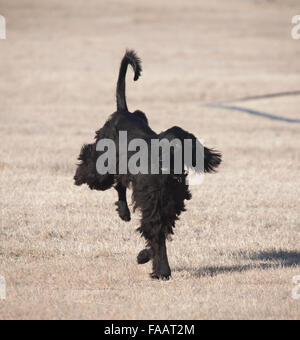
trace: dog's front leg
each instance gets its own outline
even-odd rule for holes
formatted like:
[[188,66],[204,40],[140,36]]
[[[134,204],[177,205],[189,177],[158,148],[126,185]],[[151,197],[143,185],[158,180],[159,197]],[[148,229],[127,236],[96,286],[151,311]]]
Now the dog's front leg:
[[126,221],[130,221],[131,217],[130,215],[130,211],[128,207],[126,195],[126,187],[124,187],[119,181],[115,187],[118,193],[118,200],[115,204],[117,205],[117,210],[119,215],[122,220]]

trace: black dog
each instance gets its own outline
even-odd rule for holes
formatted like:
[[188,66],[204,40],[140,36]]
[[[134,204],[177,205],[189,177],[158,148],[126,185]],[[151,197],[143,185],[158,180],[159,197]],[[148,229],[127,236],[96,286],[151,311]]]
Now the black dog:
[[[119,131],[127,131],[128,141],[138,138],[144,140],[151,149],[151,139],[166,139],[170,141],[177,139],[183,142],[186,138],[193,141],[193,162],[195,162],[196,152],[195,143],[199,143],[195,136],[178,127],[174,127],[161,133],[157,134],[150,128],[145,114],[139,110],[132,113],[128,111],[125,94],[125,80],[128,64],[132,65],[134,72],[134,81],[139,78],[141,71],[141,63],[134,51],[127,51],[121,62],[117,86],[117,111],[113,113],[101,129],[96,132],[95,143],[83,146],[79,157],[80,163],[74,176],[75,184],[80,185],[85,183],[92,189],[104,191],[114,186],[118,193],[117,210],[122,220],[130,221],[130,212],[128,208],[126,197],[126,189],[131,187],[133,191],[132,197],[135,209],[139,209],[141,213],[141,224],[138,230],[146,240],[147,244],[146,248],[139,253],[137,259],[139,264],[147,263],[151,258],[153,262],[153,271],[150,277],[160,279],[169,279],[171,272],[168,262],[166,246],[166,239],[169,234],[173,234],[175,223],[182,211],[185,211],[184,201],[192,198],[185,180],[187,175],[185,171],[180,174],[175,174],[172,165],[170,169],[170,174],[163,173],[161,165],[158,174],[122,174],[118,172],[114,174],[108,173],[102,175],[97,172],[96,165],[97,159],[102,153],[96,150],[96,143],[102,139],[112,139],[118,147],[119,141]],[[203,147],[204,167],[203,172],[213,172],[221,162],[221,154],[213,150]],[[116,163],[118,163],[122,155],[118,154],[118,149]],[[185,163],[182,157],[182,167],[191,165]]]

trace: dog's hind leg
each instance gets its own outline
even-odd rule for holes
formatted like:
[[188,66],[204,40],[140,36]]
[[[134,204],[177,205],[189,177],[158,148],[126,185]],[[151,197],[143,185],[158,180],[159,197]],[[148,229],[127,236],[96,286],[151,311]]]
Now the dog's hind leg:
[[147,247],[138,254],[137,259],[138,264],[147,263],[151,258],[152,262],[152,266],[153,270],[149,277],[155,279],[159,279],[168,280],[171,275],[171,270],[168,261],[166,243],[166,230],[162,229],[159,222],[155,223],[142,220],[141,226],[137,229],[142,235],[146,241]]
[[131,218],[130,213],[130,211],[128,207],[126,195],[126,187],[124,187],[119,181],[115,187],[118,193],[118,201],[114,204],[116,204],[118,213],[121,219],[128,222]]
[[153,253],[153,271],[150,276],[154,279],[158,279],[169,280],[169,279],[171,275],[171,270],[169,266],[167,254],[166,242],[166,238],[165,235],[160,235],[158,239],[151,242],[151,246]]

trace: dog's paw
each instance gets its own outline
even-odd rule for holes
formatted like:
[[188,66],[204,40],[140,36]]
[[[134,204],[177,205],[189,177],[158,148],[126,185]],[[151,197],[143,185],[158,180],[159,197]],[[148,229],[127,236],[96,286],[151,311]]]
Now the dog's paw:
[[118,211],[119,217],[123,220],[127,222],[129,222],[131,219],[131,215],[128,207],[126,202],[122,201],[118,201],[115,203],[117,207],[116,211]]
[[151,279],[158,280],[168,281],[171,277],[171,272],[162,273],[152,272],[150,275]]
[[151,259],[151,255],[149,249],[142,249],[144,250],[140,251],[137,257],[137,260],[138,264],[143,264],[147,263]]
[[162,264],[158,267],[160,268],[154,269],[154,270],[150,275],[150,276],[152,279],[165,280],[169,280],[171,276],[171,270],[168,264]]

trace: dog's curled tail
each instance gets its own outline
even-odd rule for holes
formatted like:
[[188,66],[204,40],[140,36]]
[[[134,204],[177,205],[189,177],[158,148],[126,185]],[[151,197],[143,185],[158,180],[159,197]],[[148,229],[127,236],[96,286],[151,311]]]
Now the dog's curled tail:
[[126,52],[121,62],[119,73],[119,77],[118,78],[116,95],[117,101],[117,110],[120,111],[128,111],[126,100],[125,89],[125,81],[128,64],[130,64],[132,67],[134,71],[134,81],[138,80],[142,70],[141,66],[141,62],[140,58],[136,55],[135,51],[131,50],[126,50]]

